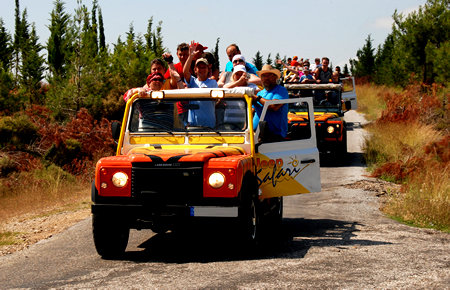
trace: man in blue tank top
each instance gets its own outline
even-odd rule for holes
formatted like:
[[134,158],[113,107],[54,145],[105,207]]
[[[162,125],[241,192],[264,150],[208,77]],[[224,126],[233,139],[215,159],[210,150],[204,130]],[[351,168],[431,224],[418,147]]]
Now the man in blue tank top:
[[[282,86],[278,85],[277,82],[281,75],[280,71],[274,68],[271,65],[265,64],[261,70],[257,72],[258,75],[261,79],[265,90],[260,91],[254,98],[254,102],[253,106],[255,113],[253,120],[254,131],[256,129],[259,123],[263,108],[266,101],[275,100],[288,99],[289,97],[287,90]],[[264,132],[266,141],[274,142],[283,140],[287,136],[288,122],[287,116],[288,114],[288,104],[273,104],[268,107],[264,120],[267,122],[267,131]]]

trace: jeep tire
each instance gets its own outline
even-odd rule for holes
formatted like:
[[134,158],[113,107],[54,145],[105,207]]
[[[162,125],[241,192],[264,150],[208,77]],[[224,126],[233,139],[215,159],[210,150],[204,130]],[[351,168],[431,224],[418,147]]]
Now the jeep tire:
[[122,222],[117,221],[117,218],[112,217],[108,215],[94,213],[92,219],[92,226],[94,243],[97,251],[100,256],[105,259],[110,259],[120,257],[124,253],[128,243],[130,229]]
[[241,237],[244,241],[247,246],[252,247],[258,245],[260,240],[261,232],[261,210],[258,198],[251,186],[250,182],[243,184],[241,195],[241,204],[239,208],[239,215],[240,231]]

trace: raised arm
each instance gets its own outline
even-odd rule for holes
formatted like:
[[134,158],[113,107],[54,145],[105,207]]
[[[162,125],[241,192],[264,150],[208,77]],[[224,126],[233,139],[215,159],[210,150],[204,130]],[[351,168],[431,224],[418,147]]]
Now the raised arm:
[[281,59],[277,59],[276,62],[278,64],[282,64],[284,68],[285,67],[288,70],[292,72],[298,73],[299,71],[295,68],[297,67],[292,67],[285,64],[287,63],[284,63]]
[[169,67],[171,79],[170,78],[171,84],[176,84],[176,88],[179,89],[184,89],[185,87],[185,85],[181,78],[181,77],[174,66],[174,64],[173,63],[169,64]]
[[168,68],[170,76],[170,79],[167,81],[170,81],[171,88],[176,88],[180,89],[184,88],[184,86],[181,77],[177,71],[173,63],[173,58],[171,54],[169,53],[164,53],[162,56],[164,60],[168,63]]
[[191,41],[191,45],[189,47],[189,55],[183,68],[183,72],[185,79],[186,83],[188,83],[190,82],[191,74],[190,67],[191,69],[191,64],[194,58],[202,53],[201,52],[197,50],[197,44],[193,41]]

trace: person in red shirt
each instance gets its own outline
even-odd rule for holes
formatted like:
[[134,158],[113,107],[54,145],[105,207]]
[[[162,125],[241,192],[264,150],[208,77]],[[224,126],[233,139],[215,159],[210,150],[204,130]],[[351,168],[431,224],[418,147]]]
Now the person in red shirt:
[[[177,50],[177,56],[180,62],[173,65],[178,73],[183,81],[184,81],[183,68],[186,61],[189,55],[189,45],[186,43],[182,43],[178,45]],[[166,79],[170,79],[170,74],[169,70],[167,70],[164,76]],[[175,83],[172,87],[176,87]]]
[[[174,67],[173,63],[169,63],[169,67],[168,71],[170,80],[165,81],[167,80],[162,76],[166,74],[166,69],[162,60],[158,58],[151,61],[151,71],[150,75],[146,78],[146,83],[143,87],[135,88],[129,90],[124,94],[123,98],[126,103],[130,97],[136,93],[143,95],[148,92],[154,90],[168,90],[173,89],[171,83],[175,84],[175,89],[181,89],[185,87],[183,82],[180,76]],[[172,55],[166,53],[162,55],[165,59]]]

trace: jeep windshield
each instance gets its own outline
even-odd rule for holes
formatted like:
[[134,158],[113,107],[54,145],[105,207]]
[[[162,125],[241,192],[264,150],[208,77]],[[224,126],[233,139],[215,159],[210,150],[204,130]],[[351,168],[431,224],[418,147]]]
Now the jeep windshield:
[[129,125],[129,129],[130,133],[159,133],[164,132],[172,134],[180,134],[188,132],[243,132],[247,127],[247,107],[245,99],[229,99],[185,98],[155,99],[143,98],[137,100],[132,104]]
[[[338,113],[342,110],[341,85],[337,84],[317,85],[319,84],[286,84],[285,86],[289,93],[289,98],[308,97],[313,97],[314,112],[333,112]],[[303,103],[293,103],[289,105],[289,112],[293,113],[298,112],[306,112],[307,110]]]

